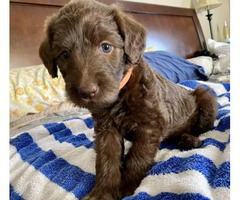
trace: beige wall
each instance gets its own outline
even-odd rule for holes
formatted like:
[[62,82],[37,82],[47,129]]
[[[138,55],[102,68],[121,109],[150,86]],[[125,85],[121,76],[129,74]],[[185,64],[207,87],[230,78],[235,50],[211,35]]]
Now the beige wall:
[[[221,6],[214,9],[210,11],[213,14],[212,19],[212,25],[214,37],[215,40],[217,40],[217,25],[219,28],[219,32],[222,42],[224,38],[223,36],[223,32],[224,22],[226,19],[227,24],[229,27],[229,32],[230,30],[230,0],[218,0],[223,3],[222,4]],[[210,38],[209,22],[208,21],[206,16],[205,16],[207,13],[207,11],[199,13],[198,12],[198,17],[199,19],[206,39]]]
[[[226,20],[228,25],[230,26],[230,0],[218,0],[223,3],[222,4],[221,6],[210,11],[213,14],[212,19],[212,25],[214,37],[215,40],[217,40],[217,24],[219,27],[219,31],[221,39],[223,40],[223,31],[224,21]],[[191,8],[195,8],[196,5],[198,0],[125,0],[123,1],[139,2],[152,4],[156,4],[170,6],[176,7]],[[209,23],[206,16],[204,16],[208,13],[206,11],[199,13],[198,12],[198,17],[203,30],[204,35],[206,40],[211,37],[210,36]]]

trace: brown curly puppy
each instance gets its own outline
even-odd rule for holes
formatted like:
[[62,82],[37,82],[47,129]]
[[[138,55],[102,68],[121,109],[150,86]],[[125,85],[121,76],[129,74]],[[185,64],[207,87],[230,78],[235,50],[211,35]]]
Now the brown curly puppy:
[[[42,42],[39,51],[42,60],[52,77],[57,77],[57,66],[58,66],[66,82],[67,95],[76,105],[87,108],[91,111],[95,124],[95,149],[97,154],[96,161],[96,179],[94,188],[83,200],[105,200],[118,199],[133,193],[152,165],[160,142],[166,139],[173,139],[182,149],[189,149],[201,146],[201,142],[196,136],[210,129],[213,125],[217,112],[216,98],[208,90],[198,87],[195,91],[190,92],[157,74],[144,60],[142,56],[145,46],[146,33],[143,27],[122,11],[115,5],[108,6],[91,0],[92,1],[73,1],[63,7],[60,12],[50,18],[47,23],[46,36]],[[124,145],[124,138],[131,140],[132,144],[124,162],[121,161]]]

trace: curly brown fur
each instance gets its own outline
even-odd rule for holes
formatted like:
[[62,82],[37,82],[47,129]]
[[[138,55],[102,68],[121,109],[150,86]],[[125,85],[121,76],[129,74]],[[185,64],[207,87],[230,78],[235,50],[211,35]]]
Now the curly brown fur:
[[[39,51],[40,56],[52,77],[57,77],[57,65],[65,80],[68,97],[78,106],[88,108],[92,113],[95,124],[95,149],[97,154],[96,161],[96,181],[93,189],[83,200],[108,200],[121,198],[132,194],[151,167],[160,142],[166,139],[171,139],[178,143],[181,148],[188,149],[200,147],[201,142],[196,136],[210,129],[212,126],[217,113],[217,107],[216,98],[207,90],[200,87],[194,91],[190,92],[157,74],[144,60],[142,56],[145,46],[146,33],[143,27],[115,5],[108,6],[94,1],[75,1],[68,4],[55,15],[48,19],[45,38],[42,42]],[[133,65],[135,65],[131,78],[125,86],[119,91],[120,82],[126,72]],[[133,143],[123,164],[121,161],[124,144],[124,138],[130,139]],[[103,44],[107,44],[112,47],[110,52],[103,51]]]

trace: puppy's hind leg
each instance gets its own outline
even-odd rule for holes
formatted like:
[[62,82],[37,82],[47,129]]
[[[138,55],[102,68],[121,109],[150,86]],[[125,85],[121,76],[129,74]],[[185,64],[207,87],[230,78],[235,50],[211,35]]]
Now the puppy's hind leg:
[[196,136],[197,136],[211,129],[213,125],[217,115],[218,111],[218,107],[217,100],[215,95],[211,93],[210,88],[207,88],[207,89],[200,86],[198,86],[192,93],[192,95],[196,96],[196,101],[198,108],[198,115],[197,120],[194,127],[192,128],[191,133]]
[[211,93],[210,88],[204,88],[200,86],[198,86],[192,93],[192,95],[196,96],[196,101],[198,109],[197,118],[195,123],[191,129],[185,133],[180,136],[180,139],[178,145],[181,149],[186,150],[192,149],[195,148],[199,148],[202,144],[202,142],[197,136],[211,129],[217,116],[218,108],[216,97]]
[[180,149],[184,150],[188,150],[201,147],[202,143],[202,141],[197,137],[190,134],[185,133],[181,135],[178,145]]

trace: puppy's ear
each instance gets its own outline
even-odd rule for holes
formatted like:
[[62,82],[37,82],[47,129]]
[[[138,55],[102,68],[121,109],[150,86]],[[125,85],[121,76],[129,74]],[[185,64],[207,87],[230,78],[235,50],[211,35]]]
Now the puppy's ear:
[[50,17],[52,18],[48,20],[47,21],[46,25],[47,23],[46,35],[44,39],[42,41],[39,48],[39,55],[44,64],[47,69],[49,73],[52,77],[53,78],[57,77],[57,65],[54,56],[52,55],[51,44],[51,37],[50,28],[51,24],[53,21],[54,17]]
[[43,63],[47,69],[49,73],[52,77],[53,78],[57,77],[57,66],[55,60],[51,54],[51,51],[48,38],[46,37],[41,43],[39,50],[39,55],[43,62]]
[[118,26],[119,30],[120,33],[124,41],[124,50],[128,60],[133,64],[137,64],[138,63],[141,56],[145,49],[146,43],[146,32],[142,25],[137,22],[130,16],[126,14],[122,11],[116,6],[114,4],[114,18]]

